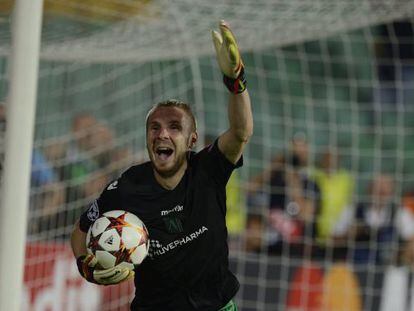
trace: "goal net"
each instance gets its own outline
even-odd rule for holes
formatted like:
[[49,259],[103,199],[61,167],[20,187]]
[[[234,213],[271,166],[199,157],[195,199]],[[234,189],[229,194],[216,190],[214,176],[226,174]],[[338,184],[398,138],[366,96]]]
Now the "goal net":
[[[169,98],[175,98],[191,103],[197,116],[200,138],[198,149],[227,128],[227,95],[215,57],[210,31],[217,28],[219,20],[226,19],[234,31],[243,55],[255,121],[254,134],[244,154],[244,166],[233,175],[228,186],[228,224],[231,268],[242,284],[235,299],[240,310],[398,310],[412,307],[410,267],[414,259],[414,135],[414,2],[409,0],[317,0],[313,1],[287,0],[228,1],[168,0],[45,0],[32,169],[25,275],[25,305],[28,310],[82,310],[89,308],[103,310],[126,310],[133,292],[131,284],[101,289],[80,281],[67,243],[75,221],[110,181],[131,165],[145,161],[145,114],[153,104]],[[11,10],[13,1],[7,0],[0,3],[0,102],[7,103]]]

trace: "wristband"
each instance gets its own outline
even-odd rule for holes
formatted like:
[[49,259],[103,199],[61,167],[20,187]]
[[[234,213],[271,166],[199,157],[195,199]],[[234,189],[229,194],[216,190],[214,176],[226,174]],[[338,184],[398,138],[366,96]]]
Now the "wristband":
[[231,78],[225,75],[223,75],[223,81],[226,86],[231,93],[235,94],[239,94],[245,91],[246,90],[247,82],[245,78],[244,69],[243,65],[242,67],[239,74],[237,78]]
[[[77,265],[79,272],[83,278],[84,278],[88,281],[94,283],[96,283],[95,279],[94,281],[93,273],[94,269],[93,267],[89,267],[88,265],[91,259],[88,260],[86,255],[80,255],[76,260]],[[87,261],[88,262],[85,262],[85,258]]]
[[76,260],[78,270],[80,274],[84,277],[85,274],[83,268],[83,262],[86,257],[85,255],[80,255],[82,256],[79,256]]

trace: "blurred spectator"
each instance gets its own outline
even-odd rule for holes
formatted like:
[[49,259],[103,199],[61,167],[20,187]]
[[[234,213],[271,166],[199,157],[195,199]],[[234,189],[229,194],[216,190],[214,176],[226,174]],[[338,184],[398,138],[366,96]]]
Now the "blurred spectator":
[[[383,24],[377,27],[377,34],[375,42],[375,50],[377,61],[377,66],[379,82],[379,87],[374,90],[374,104],[389,105],[393,106],[399,104],[412,104],[414,97],[414,34],[413,25],[410,20],[402,20],[387,24]],[[382,107],[377,107],[380,111]]]
[[340,167],[340,158],[336,148],[328,148],[323,154],[319,163],[319,167],[314,172],[315,179],[320,189],[321,201],[321,207],[316,220],[317,228],[317,235],[318,241],[322,244],[326,244],[331,236],[333,228],[345,208],[351,206],[354,188],[354,179],[348,171]]
[[[86,131],[86,137],[80,137],[78,143],[78,147],[83,159],[83,163],[85,163],[86,157],[91,165],[89,168],[87,177],[83,186],[83,195],[87,198],[96,197],[115,176],[115,175],[111,168],[112,162],[112,150],[114,150],[114,135],[111,129],[100,121],[95,126]],[[82,138],[86,138],[87,140],[86,144],[82,146]]]
[[[40,148],[34,148],[32,152],[31,169],[31,183],[30,206],[30,220],[28,223],[28,232],[31,234],[37,234],[43,231],[47,231],[49,222],[54,221],[54,215],[56,215],[62,207],[65,200],[64,190],[63,186],[59,181],[58,176],[54,169],[47,160]],[[5,146],[4,142],[6,126],[6,112],[5,105],[0,103],[0,174],[2,174],[2,168],[4,161]]]
[[59,181],[57,173],[52,166],[47,160],[42,152],[40,148],[34,148],[32,156],[31,185],[32,192],[31,199],[31,205],[35,210],[38,217],[49,217],[57,213],[65,201],[65,197],[63,184]]
[[242,183],[240,179],[240,175],[235,170],[231,176],[227,184],[226,189],[226,206],[227,204],[226,223],[227,227],[230,238],[237,238],[243,231],[245,227],[246,216],[244,192],[242,188]]
[[402,246],[400,254],[400,260],[402,264],[411,265],[409,266],[414,267],[414,228],[412,220],[414,219],[414,191],[408,191],[403,195],[402,202],[402,207],[403,209],[401,213],[401,219],[400,219],[402,234],[406,239],[406,243]]
[[[47,147],[47,153],[49,157],[58,155],[62,157],[59,162],[60,164],[60,178],[67,183],[67,187],[66,191],[67,195],[67,203],[74,202],[85,197],[86,184],[91,174],[98,170],[98,165],[94,162],[90,153],[91,149],[92,135],[93,130],[97,126],[98,121],[92,114],[82,113],[73,118],[69,141],[63,142],[56,140],[55,145],[51,144]],[[105,184],[104,182],[101,186],[103,188]]]
[[94,117],[91,113],[84,112],[77,115],[73,118],[70,136],[68,141],[60,139],[51,140],[45,149],[48,160],[53,162],[59,167],[60,179],[67,182],[67,198],[68,202],[74,202],[81,199],[94,197],[104,189],[108,182],[120,173],[121,168],[119,164],[126,166],[132,158],[128,149],[115,148],[115,139],[113,131],[105,124]]
[[258,253],[262,252],[266,244],[264,239],[265,233],[265,220],[260,213],[248,213],[246,220],[246,225],[244,233],[244,241],[243,239],[244,251],[252,253]]
[[72,122],[71,131],[68,135],[55,138],[51,138],[45,141],[44,152],[48,162],[54,166],[58,174],[58,178],[65,186],[65,191],[66,203],[64,215],[59,215],[59,221],[65,223],[55,224],[55,227],[65,227],[70,229],[75,221],[79,216],[85,206],[103,190],[107,184],[121,173],[121,171],[133,162],[141,160],[133,155],[130,149],[118,146],[113,130],[103,122],[99,120],[89,112],[83,112],[74,116]]
[[397,260],[398,252],[397,241],[400,246],[405,242],[414,238],[414,216],[405,208],[398,207],[395,201],[394,182],[390,176],[386,175],[379,175],[369,184],[368,195],[353,209],[345,209],[335,227],[334,232],[337,242],[341,242],[348,246],[348,253],[347,258],[351,258],[357,263],[367,263],[388,264]]
[[314,249],[313,241],[315,233],[315,218],[319,210],[320,192],[318,185],[309,177],[307,164],[308,160],[308,145],[304,137],[300,135],[296,135],[292,141],[288,151],[287,155],[277,156],[273,159],[270,168],[255,177],[251,183],[250,190],[252,193],[266,189],[266,185],[270,185],[269,223],[271,227],[269,246],[269,252],[278,253],[284,252],[286,248],[291,255],[301,256],[310,254]]
[[65,237],[51,232],[51,230],[55,229],[58,223],[60,223],[64,213],[65,193],[65,189],[63,183],[60,182],[58,175],[54,168],[47,160],[41,149],[37,147],[33,149],[32,158],[31,183],[30,208],[30,220],[28,224],[28,233],[42,239],[59,238]]

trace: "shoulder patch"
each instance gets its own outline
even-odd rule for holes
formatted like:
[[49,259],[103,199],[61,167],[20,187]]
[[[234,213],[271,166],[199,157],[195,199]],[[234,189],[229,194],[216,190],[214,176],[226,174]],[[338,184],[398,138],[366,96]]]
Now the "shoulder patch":
[[87,212],[87,218],[91,221],[93,222],[94,221],[99,217],[99,207],[97,201],[98,200],[95,200],[88,209]]

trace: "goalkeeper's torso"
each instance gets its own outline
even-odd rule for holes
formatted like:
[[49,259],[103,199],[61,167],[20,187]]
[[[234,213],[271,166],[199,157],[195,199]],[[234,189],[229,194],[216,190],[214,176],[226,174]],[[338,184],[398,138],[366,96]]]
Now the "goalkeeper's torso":
[[155,180],[150,162],[135,166],[126,171],[118,181],[115,187],[108,187],[97,201],[100,213],[115,209],[122,209],[136,214],[147,226],[150,238],[150,246],[149,255],[136,270],[135,282],[136,288],[136,296],[132,304],[131,310],[217,310],[228,302],[237,292],[239,285],[235,277],[228,269],[228,257],[227,234],[225,223],[225,205],[226,199],[225,186],[235,166],[225,159],[216,144],[189,157],[189,166],[183,178],[174,190],[165,190]]

